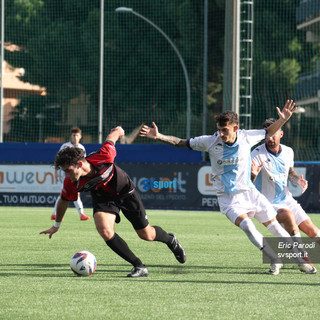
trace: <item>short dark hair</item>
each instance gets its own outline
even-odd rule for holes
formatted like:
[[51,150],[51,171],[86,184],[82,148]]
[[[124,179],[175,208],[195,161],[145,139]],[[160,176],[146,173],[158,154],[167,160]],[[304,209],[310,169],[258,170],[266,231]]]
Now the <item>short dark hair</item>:
[[263,128],[265,129],[272,125],[273,124],[277,121],[275,118],[269,118],[267,119],[266,119],[262,125]]
[[78,127],[74,127],[72,128],[71,129],[71,134],[75,133],[79,133],[82,134],[82,132],[80,128]]
[[223,126],[227,125],[228,121],[230,125],[231,124],[237,124],[239,123],[238,119],[238,115],[234,112],[229,110],[230,111],[225,111],[225,112],[215,117],[215,120],[218,125]]
[[54,166],[57,170],[61,168],[61,166],[67,165],[68,166],[72,165],[76,166],[78,162],[85,159],[85,151],[79,148],[73,147],[66,147],[58,152],[55,158],[54,162]]

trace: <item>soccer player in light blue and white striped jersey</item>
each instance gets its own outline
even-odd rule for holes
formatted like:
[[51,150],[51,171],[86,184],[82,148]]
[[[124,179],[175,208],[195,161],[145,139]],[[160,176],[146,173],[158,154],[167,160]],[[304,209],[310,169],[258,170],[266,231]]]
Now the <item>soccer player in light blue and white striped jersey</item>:
[[[218,130],[214,135],[202,136],[187,140],[172,136],[167,136],[159,133],[155,122],[152,128],[145,125],[140,132],[140,136],[158,140],[176,147],[188,147],[194,150],[204,151],[209,153],[214,180],[214,185],[216,189],[221,213],[226,215],[229,220],[244,231],[251,242],[273,261],[269,273],[274,275],[278,274],[282,264],[273,262],[276,260],[274,252],[267,246],[263,247],[263,237],[250,219],[254,217],[261,223],[265,225],[272,234],[278,237],[290,237],[288,233],[282,228],[276,219],[276,212],[270,203],[255,187],[251,181],[251,147],[267,137],[272,136],[281,128],[283,124],[289,120],[292,114],[296,110],[295,103],[291,100],[287,100],[283,109],[281,110],[277,107],[279,118],[275,123],[266,129],[258,130],[240,130],[238,126],[238,118],[237,114],[231,111],[226,111],[215,118]],[[300,261],[299,266],[301,271],[308,272],[312,267]]]
[[[280,143],[284,133],[281,128],[272,136],[267,138],[264,144],[260,145],[251,153],[252,159],[252,178],[256,187],[272,204],[277,213],[277,219],[284,227],[291,236],[297,239],[301,238],[300,229],[311,238],[320,237],[320,233],[319,228],[314,225],[310,218],[303,209],[298,202],[294,199],[287,186],[288,180],[301,187],[303,193],[308,187],[308,182],[294,170],[294,151],[289,147]],[[276,122],[276,119],[270,118],[263,123],[263,128],[266,128]]]

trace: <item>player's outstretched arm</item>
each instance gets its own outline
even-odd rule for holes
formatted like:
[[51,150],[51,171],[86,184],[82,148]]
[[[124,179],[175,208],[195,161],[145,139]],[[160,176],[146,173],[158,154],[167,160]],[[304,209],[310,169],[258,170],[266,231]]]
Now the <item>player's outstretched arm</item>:
[[39,233],[42,234],[49,234],[49,239],[53,237],[51,236],[58,231],[62,220],[65,213],[68,207],[69,203],[69,201],[62,200],[60,196],[60,198],[57,205],[56,214],[56,219],[53,226],[50,228]]
[[159,134],[158,128],[154,122],[152,122],[153,127],[152,128],[145,125],[141,128],[139,135],[139,136],[144,137],[150,138],[151,139],[158,140],[167,144],[177,147],[187,147],[187,140],[185,139],[181,139],[177,137],[173,136],[167,136],[160,133]]
[[115,144],[119,138],[125,135],[125,131],[124,130],[121,126],[118,126],[112,129],[111,130],[106,139],[106,140],[111,141]]
[[295,110],[297,109],[293,100],[287,100],[285,105],[281,111],[280,111],[279,107],[276,107],[278,113],[279,119],[274,123],[267,128],[268,134],[269,137],[273,136],[290,118]]

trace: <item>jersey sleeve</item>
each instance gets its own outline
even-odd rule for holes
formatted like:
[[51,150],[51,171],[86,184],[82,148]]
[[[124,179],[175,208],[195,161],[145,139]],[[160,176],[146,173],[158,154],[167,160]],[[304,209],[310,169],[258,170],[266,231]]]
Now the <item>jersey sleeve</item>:
[[106,141],[102,146],[100,150],[100,154],[103,155],[103,156],[106,161],[106,162],[113,163],[115,158],[117,154],[115,146],[112,141]]
[[263,129],[259,130],[244,130],[247,137],[249,143],[251,147],[255,145],[261,141],[267,138],[267,130]]
[[203,151],[207,152],[209,148],[209,147],[212,143],[212,136],[200,136],[198,137],[192,138],[189,140],[188,140],[190,148],[193,150],[199,151]]
[[289,155],[288,159],[290,169],[292,167],[294,167],[294,154],[293,149],[289,147],[289,153],[290,157]]
[[69,146],[69,144],[67,143],[65,143],[61,145],[58,152]]
[[77,192],[77,188],[75,184],[68,178],[66,178],[64,179],[63,188],[61,192],[63,200],[72,201],[76,201],[78,197]]

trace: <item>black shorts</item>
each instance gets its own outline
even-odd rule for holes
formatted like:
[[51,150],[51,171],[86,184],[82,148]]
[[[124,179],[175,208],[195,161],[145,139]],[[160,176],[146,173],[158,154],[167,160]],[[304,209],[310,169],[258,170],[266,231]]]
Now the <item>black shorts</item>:
[[143,229],[148,225],[148,221],[147,217],[142,201],[138,192],[135,188],[133,191],[129,193],[118,198],[114,199],[109,198],[105,193],[100,193],[96,191],[92,192],[93,215],[97,212],[106,212],[113,213],[117,216],[116,219],[116,223],[120,223],[120,218],[119,214],[120,210],[121,210],[125,217],[130,221],[133,226],[135,230]]

